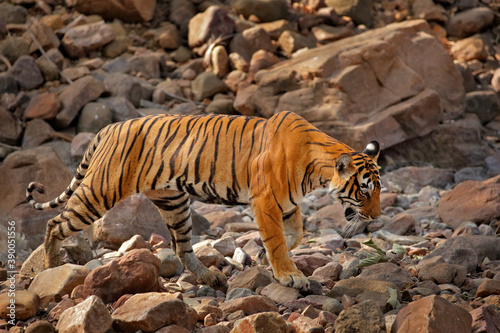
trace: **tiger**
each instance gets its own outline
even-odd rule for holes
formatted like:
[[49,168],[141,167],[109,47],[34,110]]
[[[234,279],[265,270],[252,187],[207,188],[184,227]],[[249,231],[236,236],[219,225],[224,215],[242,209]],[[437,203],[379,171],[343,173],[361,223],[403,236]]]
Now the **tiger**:
[[269,264],[277,281],[283,285],[304,290],[310,288],[310,282],[289,257],[289,251],[298,246],[303,238],[303,222],[299,202],[307,194],[316,188],[326,188],[332,196],[341,202],[347,219],[367,221],[380,217],[380,194],[381,186],[377,161],[381,149],[377,141],[370,142],[362,152],[358,152],[321,131],[294,112],[281,111],[268,119],[248,116],[207,114],[199,115],[153,115],[110,124],[98,132],[89,145],[68,187],[57,198],[45,203],[37,203],[32,196],[34,190],[43,194],[45,186],[33,181],[27,186],[26,197],[31,206],[38,210],[51,209],[66,203],[61,213],[48,221],[44,242],[45,255],[44,262],[45,268],[59,266],[59,249],[64,239],[88,227],[122,200],[140,192],[154,203],[170,231],[172,248],[185,268],[193,273],[201,283],[212,286],[226,285],[226,277],[222,273],[206,268],[194,254],[191,243],[192,225],[190,203],[192,196],[214,203],[229,205],[249,204],[253,211]]

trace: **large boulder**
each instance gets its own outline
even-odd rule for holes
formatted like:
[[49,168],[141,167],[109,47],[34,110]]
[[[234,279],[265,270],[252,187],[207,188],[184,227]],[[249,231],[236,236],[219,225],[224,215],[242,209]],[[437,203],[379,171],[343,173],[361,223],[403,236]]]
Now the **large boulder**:
[[441,120],[452,119],[464,112],[463,103],[465,96],[461,75],[455,67],[446,50],[434,36],[427,22],[422,20],[414,20],[390,25],[306,51],[287,61],[283,61],[269,69],[259,71],[255,77],[258,87],[252,100],[256,109],[267,117],[284,110],[294,111],[328,134],[341,140],[356,148],[363,148],[370,139],[376,139],[386,148],[416,137],[427,135],[440,124]]
[[72,174],[60,159],[51,147],[39,147],[37,148],[18,151],[9,155],[0,166],[0,212],[0,220],[5,221],[15,220],[16,224],[16,232],[22,236],[23,244],[17,244],[33,249],[43,242],[47,221],[59,213],[58,209],[43,211],[34,210],[26,201],[26,188],[31,181],[36,181],[46,185],[44,194],[34,194],[35,200],[43,202],[53,199],[64,191],[72,179]]
[[76,2],[75,9],[79,12],[85,14],[97,14],[108,20],[117,19],[127,22],[135,22],[148,21],[152,19],[154,15],[156,7],[156,0],[110,0],[106,1],[92,0],[77,0]]
[[473,222],[477,224],[486,223],[488,224],[495,219],[500,219],[500,175],[484,181],[466,181],[459,184],[452,190],[444,195],[441,199],[439,205],[439,213],[443,222],[455,229],[465,222]]

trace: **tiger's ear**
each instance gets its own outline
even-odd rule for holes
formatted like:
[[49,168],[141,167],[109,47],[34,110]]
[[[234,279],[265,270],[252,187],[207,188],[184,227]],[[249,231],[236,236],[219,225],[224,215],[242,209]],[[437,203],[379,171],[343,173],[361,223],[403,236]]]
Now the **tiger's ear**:
[[367,155],[369,157],[376,163],[380,153],[380,146],[378,142],[376,141],[371,141],[366,147],[363,151],[363,153]]
[[335,161],[335,168],[338,174],[339,178],[346,180],[347,180],[355,173],[355,169],[353,164],[352,157],[349,155],[344,153],[337,157]]

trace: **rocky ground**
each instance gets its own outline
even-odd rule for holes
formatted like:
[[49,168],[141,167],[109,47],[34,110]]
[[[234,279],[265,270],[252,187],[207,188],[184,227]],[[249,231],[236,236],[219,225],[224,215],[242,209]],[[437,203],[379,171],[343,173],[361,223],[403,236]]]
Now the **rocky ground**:
[[[500,123],[499,14],[496,2],[469,0],[377,0],[373,1],[311,0],[289,3],[283,1],[119,0],[104,1],[17,0],[0,2],[0,260],[4,265],[0,272],[0,331],[19,332],[231,332],[472,332],[500,332]],[[242,114],[268,117],[282,110],[295,111],[326,132],[358,149],[375,138],[384,148],[380,161],[383,176],[382,217],[373,222],[347,229],[342,210],[323,190],[311,193],[301,203],[306,234],[301,245],[291,253],[293,261],[311,280],[311,290],[303,292],[277,284],[269,268],[257,266],[253,260],[263,246],[251,211],[246,205],[232,208],[193,202],[195,252],[204,264],[227,275],[229,285],[216,289],[198,284],[192,274],[184,271],[169,246],[168,231],[152,203],[139,194],[121,202],[88,230],[65,241],[62,252],[65,265],[41,272],[39,252],[30,253],[43,242],[46,221],[58,211],[36,212],[25,203],[25,187],[33,179],[47,185],[47,192],[36,199],[49,201],[65,189],[90,140],[103,127],[112,122],[155,113],[195,114],[206,113]],[[15,239],[18,274],[9,274],[7,240]],[[16,320],[9,325],[10,291],[15,290]]]

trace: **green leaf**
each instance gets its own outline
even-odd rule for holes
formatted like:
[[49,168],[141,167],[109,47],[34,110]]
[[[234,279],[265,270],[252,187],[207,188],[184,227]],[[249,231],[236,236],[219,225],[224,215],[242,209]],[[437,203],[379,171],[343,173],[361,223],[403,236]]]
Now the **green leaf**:
[[406,253],[407,252],[405,248],[402,246],[398,244],[394,243],[391,252],[395,254],[404,253]]
[[393,309],[401,308],[401,305],[397,298],[398,294],[398,291],[395,289],[389,287],[388,289],[389,295],[390,296],[388,300],[387,299],[387,303],[391,305]]
[[378,263],[384,259],[384,256],[376,254],[369,254],[365,259],[361,259],[357,267],[360,268],[372,265]]
[[385,255],[385,251],[384,251],[378,247],[372,239],[367,240],[369,241],[363,242],[363,244],[368,246],[376,250],[377,253],[381,255]]
[[488,264],[491,260],[487,257],[485,257],[483,261],[483,264]]

